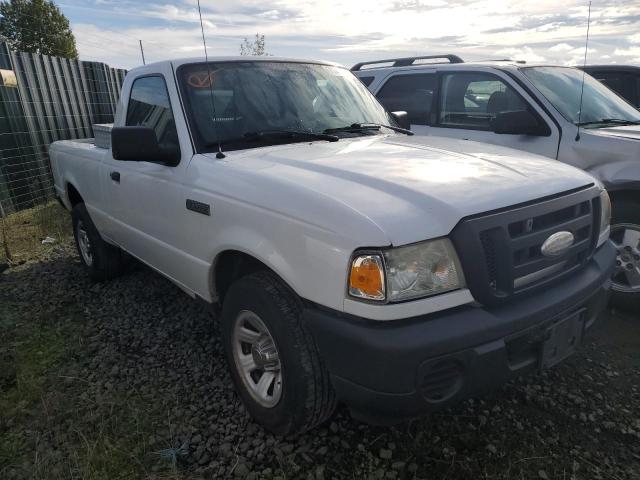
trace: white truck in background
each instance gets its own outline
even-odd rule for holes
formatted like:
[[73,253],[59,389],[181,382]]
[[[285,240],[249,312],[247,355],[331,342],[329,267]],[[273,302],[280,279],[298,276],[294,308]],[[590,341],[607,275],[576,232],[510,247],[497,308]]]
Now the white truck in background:
[[575,350],[606,305],[616,251],[609,240],[609,199],[599,182],[581,170],[515,150],[452,139],[421,139],[398,127],[403,112],[389,114],[347,69],[331,64],[263,57],[165,61],[136,68],[126,75],[108,148],[100,148],[90,140],[56,142],[49,148],[57,195],[72,214],[75,239],[81,260],[94,280],[106,280],[122,273],[124,251],[152,267],[192,296],[221,305],[222,340],[234,384],[251,415],[273,433],[286,434],[304,431],[329,418],[338,402],[345,402],[356,416],[374,422],[400,419],[445,406],[530,371],[555,365]]
[[351,69],[389,111],[402,110],[408,113],[406,126],[418,135],[463,139],[510,147],[541,155],[584,169],[600,180],[611,195],[613,210],[611,237],[618,251],[612,287],[614,304],[631,311],[640,311],[640,111],[594,78],[575,68],[532,64],[510,61],[465,62],[456,55],[434,55],[423,57],[409,57],[358,63]]

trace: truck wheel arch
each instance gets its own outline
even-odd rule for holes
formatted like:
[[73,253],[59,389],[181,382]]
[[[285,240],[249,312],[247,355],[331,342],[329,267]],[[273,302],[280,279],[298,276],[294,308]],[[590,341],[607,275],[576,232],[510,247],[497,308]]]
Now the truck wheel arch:
[[636,188],[607,189],[613,204],[617,200],[628,200],[634,202],[640,202],[640,185]]
[[72,208],[79,203],[84,203],[84,201],[78,190],[76,188],[72,183],[68,182],[66,190],[67,190],[67,199],[71,208]]
[[211,281],[211,288],[212,298],[221,305],[225,295],[233,282],[242,277],[261,270],[270,271],[275,275],[295,293],[295,290],[287,280],[274,269],[261,260],[246,252],[235,249],[226,249],[216,255],[215,259],[212,266]]

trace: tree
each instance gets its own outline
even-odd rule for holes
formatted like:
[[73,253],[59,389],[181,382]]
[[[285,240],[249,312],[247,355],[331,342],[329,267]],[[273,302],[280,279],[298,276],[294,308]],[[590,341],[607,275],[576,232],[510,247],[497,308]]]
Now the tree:
[[74,59],[78,57],[74,36],[70,28],[69,21],[52,1],[46,0],[5,0],[0,2],[0,35],[4,36],[10,47],[14,50],[33,53],[37,53]]
[[244,56],[246,55],[259,56],[266,56],[270,55],[266,52],[265,41],[265,36],[260,34],[256,33],[254,41],[250,41],[245,37],[243,41],[240,45],[240,54]]

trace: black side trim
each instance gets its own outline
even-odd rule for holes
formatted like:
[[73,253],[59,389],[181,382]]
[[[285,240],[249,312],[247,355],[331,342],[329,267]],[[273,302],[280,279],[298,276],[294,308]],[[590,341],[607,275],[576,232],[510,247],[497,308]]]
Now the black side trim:
[[205,203],[200,202],[190,199],[186,199],[186,206],[187,210],[190,210],[210,217],[210,205]]

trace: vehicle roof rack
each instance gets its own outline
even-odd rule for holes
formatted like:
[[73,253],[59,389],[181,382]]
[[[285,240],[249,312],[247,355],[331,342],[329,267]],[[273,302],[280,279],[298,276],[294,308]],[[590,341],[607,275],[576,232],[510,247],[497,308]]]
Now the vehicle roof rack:
[[475,61],[479,63],[486,62],[510,62],[520,64],[526,64],[526,61],[522,60],[516,60],[508,58],[504,58],[500,59],[486,59]]
[[449,61],[449,63],[465,63],[458,55],[446,54],[444,55],[418,56],[414,57],[407,57],[391,59],[363,62],[358,63],[351,68],[351,71],[356,71],[361,70],[363,66],[387,63],[392,63],[392,67],[407,66],[413,65],[417,60],[432,59],[445,59]]

